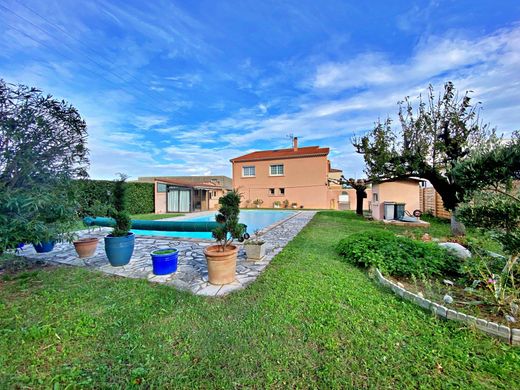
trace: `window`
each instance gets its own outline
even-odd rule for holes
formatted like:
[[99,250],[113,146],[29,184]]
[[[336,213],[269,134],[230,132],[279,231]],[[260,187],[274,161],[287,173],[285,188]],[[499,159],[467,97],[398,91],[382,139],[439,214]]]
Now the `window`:
[[378,202],[378,195],[377,193],[373,193],[373,202]]
[[167,192],[167,185],[163,183],[157,183],[157,192],[159,193],[163,193]]
[[217,191],[213,191],[213,197],[216,198],[217,196]]
[[270,165],[270,175],[273,176],[280,176],[284,175],[284,165],[282,164],[279,164],[275,165]]
[[274,196],[275,194],[275,189],[273,188],[269,188],[269,194],[270,196]]
[[242,176],[245,177],[254,177],[255,175],[255,166],[244,166],[243,169]]
[[285,195],[285,188],[279,188],[279,195],[281,196]]

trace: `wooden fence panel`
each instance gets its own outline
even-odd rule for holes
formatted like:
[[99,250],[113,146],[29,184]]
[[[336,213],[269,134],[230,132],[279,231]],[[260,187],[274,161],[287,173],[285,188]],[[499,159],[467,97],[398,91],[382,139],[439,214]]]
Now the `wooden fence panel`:
[[442,218],[451,218],[451,213],[444,208],[442,200],[440,196],[433,187],[427,187],[425,188],[421,188],[420,193],[420,199],[421,211],[425,213],[429,213],[437,217]]

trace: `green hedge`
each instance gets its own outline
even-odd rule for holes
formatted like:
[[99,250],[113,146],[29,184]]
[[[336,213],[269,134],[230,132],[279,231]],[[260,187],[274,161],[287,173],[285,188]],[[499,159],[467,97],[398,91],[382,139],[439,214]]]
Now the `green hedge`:
[[128,183],[127,196],[127,202],[126,206],[127,210],[130,214],[141,214],[152,213],[155,211],[154,202],[154,183]]
[[[90,214],[89,210],[98,205],[113,204],[113,196],[114,182],[106,180],[84,180],[74,182],[78,195],[79,206],[80,212],[80,216],[84,216]],[[126,202],[126,210],[131,214],[145,214],[154,212],[154,183],[141,183],[131,182],[127,183]]]

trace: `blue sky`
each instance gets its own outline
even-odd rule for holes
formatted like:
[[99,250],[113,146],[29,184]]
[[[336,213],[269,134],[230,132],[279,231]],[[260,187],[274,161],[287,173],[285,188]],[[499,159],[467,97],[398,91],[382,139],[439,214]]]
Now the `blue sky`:
[[436,86],[451,79],[460,90],[473,90],[475,98],[483,103],[482,118],[507,135],[520,128],[520,2],[516,1],[237,1],[54,1],[25,1],[3,0],[0,5],[0,77],[9,82],[36,86],[75,105],[88,123],[91,155],[91,178],[113,178],[117,172],[124,172],[135,178],[141,175],[230,174],[230,158],[258,149],[289,147],[289,133],[299,136],[301,145],[330,146],[333,166],[344,169],[346,176],[362,176],[363,158],[355,154],[349,138],[370,129],[376,119],[395,115],[397,102],[405,96],[418,96],[431,83]]

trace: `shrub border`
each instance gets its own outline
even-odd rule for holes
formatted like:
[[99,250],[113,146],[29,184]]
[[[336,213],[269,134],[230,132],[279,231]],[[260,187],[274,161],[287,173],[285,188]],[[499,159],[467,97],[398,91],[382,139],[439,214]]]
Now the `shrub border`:
[[437,316],[443,318],[462,322],[471,327],[476,328],[490,336],[497,338],[502,341],[515,346],[520,346],[520,329],[512,328],[482,319],[453,310],[427,299],[421,297],[401,287],[384,277],[378,268],[375,268],[376,278],[380,284],[391,289],[395,294],[404,299],[414,303],[419,306],[430,311]]

